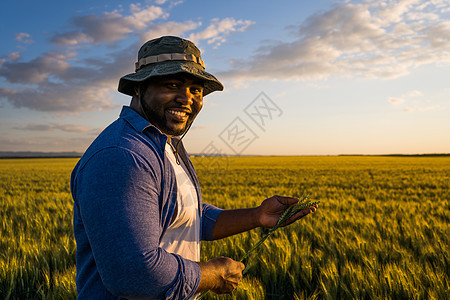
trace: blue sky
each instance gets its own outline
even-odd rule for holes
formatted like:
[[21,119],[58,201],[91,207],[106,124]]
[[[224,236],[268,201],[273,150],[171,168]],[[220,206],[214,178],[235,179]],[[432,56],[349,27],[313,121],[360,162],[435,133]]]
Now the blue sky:
[[216,75],[225,86],[225,90],[206,96],[204,107],[185,139],[186,146],[191,153],[227,154],[306,155],[415,153],[450,153],[450,4],[447,0],[351,1],[163,1],[18,1],[2,1],[0,12],[1,27],[0,68],[0,151],[84,151],[97,134],[118,116],[123,105],[129,105],[130,97],[117,93],[117,83],[121,76],[132,72],[138,49],[143,42],[162,35],[177,35],[193,40],[200,48],[208,71]]

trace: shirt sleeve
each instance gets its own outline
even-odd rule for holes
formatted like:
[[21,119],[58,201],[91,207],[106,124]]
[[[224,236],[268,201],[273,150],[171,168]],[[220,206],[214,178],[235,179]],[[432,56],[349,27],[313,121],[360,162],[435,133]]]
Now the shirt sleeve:
[[200,282],[201,274],[197,263],[167,252],[159,247],[159,242],[161,230],[159,197],[161,184],[160,170],[129,150],[114,147],[105,149],[96,154],[79,170],[75,180],[76,184],[75,200],[79,207],[82,220],[96,266],[105,287],[116,296],[133,299],[187,299],[193,296]]
[[204,203],[203,202],[202,209],[202,240],[209,241],[213,240],[213,239],[212,235],[214,226],[219,215],[223,210],[216,207],[210,204]]

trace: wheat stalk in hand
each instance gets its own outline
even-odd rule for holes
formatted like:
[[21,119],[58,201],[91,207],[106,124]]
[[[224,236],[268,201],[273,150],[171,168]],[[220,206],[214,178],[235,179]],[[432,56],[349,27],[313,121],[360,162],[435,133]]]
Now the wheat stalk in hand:
[[274,227],[271,228],[267,234],[263,237],[249,250],[242,256],[239,262],[241,262],[248,257],[250,253],[257,249],[261,244],[265,242],[266,239],[276,231],[279,227],[296,214],[302,210],[306,208],[314,206],[320,203],[320,201],[313,202],[309,200],[308,196],[303,196],[295,205],[289,206],[283,211]]
[[[308,196],[304,196],[294,205],[288,206],[283,212],[280,216],[275,225],[271,228],[267,234],[263,237],[249,250],[238,260],[241,262],[246,258],[255,250],[262,244],[264,243],[267,238],[271,235],[281,226],[288,220],[303,209],[314,206],[320,203],[320,201],[313,201],[315,202],[310,201]],[[197,299],[202,299],[208,291],[203,291]]]

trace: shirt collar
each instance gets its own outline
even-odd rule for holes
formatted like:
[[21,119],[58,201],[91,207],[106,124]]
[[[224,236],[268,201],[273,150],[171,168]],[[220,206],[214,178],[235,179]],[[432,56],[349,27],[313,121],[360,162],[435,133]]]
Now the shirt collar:
[[149,127],[155,127],[151,124],[140,115],[134,110],[131,107],[127,106],[123,106],[120,114],[120,118],[122,118],[128,122],[137,132],[142,132]]
[[157,127],[150,123],[138,113],[129,106],[123,106],[120,114],[120,118],[122,118],[130,124],[137,132],[144,133],[146,130],[155,134],[162,145],[166,143],[167,139],[167,135],[161,132]]

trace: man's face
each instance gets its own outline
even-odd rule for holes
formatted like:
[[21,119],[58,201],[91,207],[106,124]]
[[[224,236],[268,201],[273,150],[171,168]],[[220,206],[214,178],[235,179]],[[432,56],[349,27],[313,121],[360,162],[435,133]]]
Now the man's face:
[[176,74],[176,75],[156,77],[150,80],[143,95],[141,104],[144,111],[150,122],[164,133],[170,136],[177,136],[182,135],[193,121],[202,108],[203,102],[203,82],[195,77],[185,74]]

